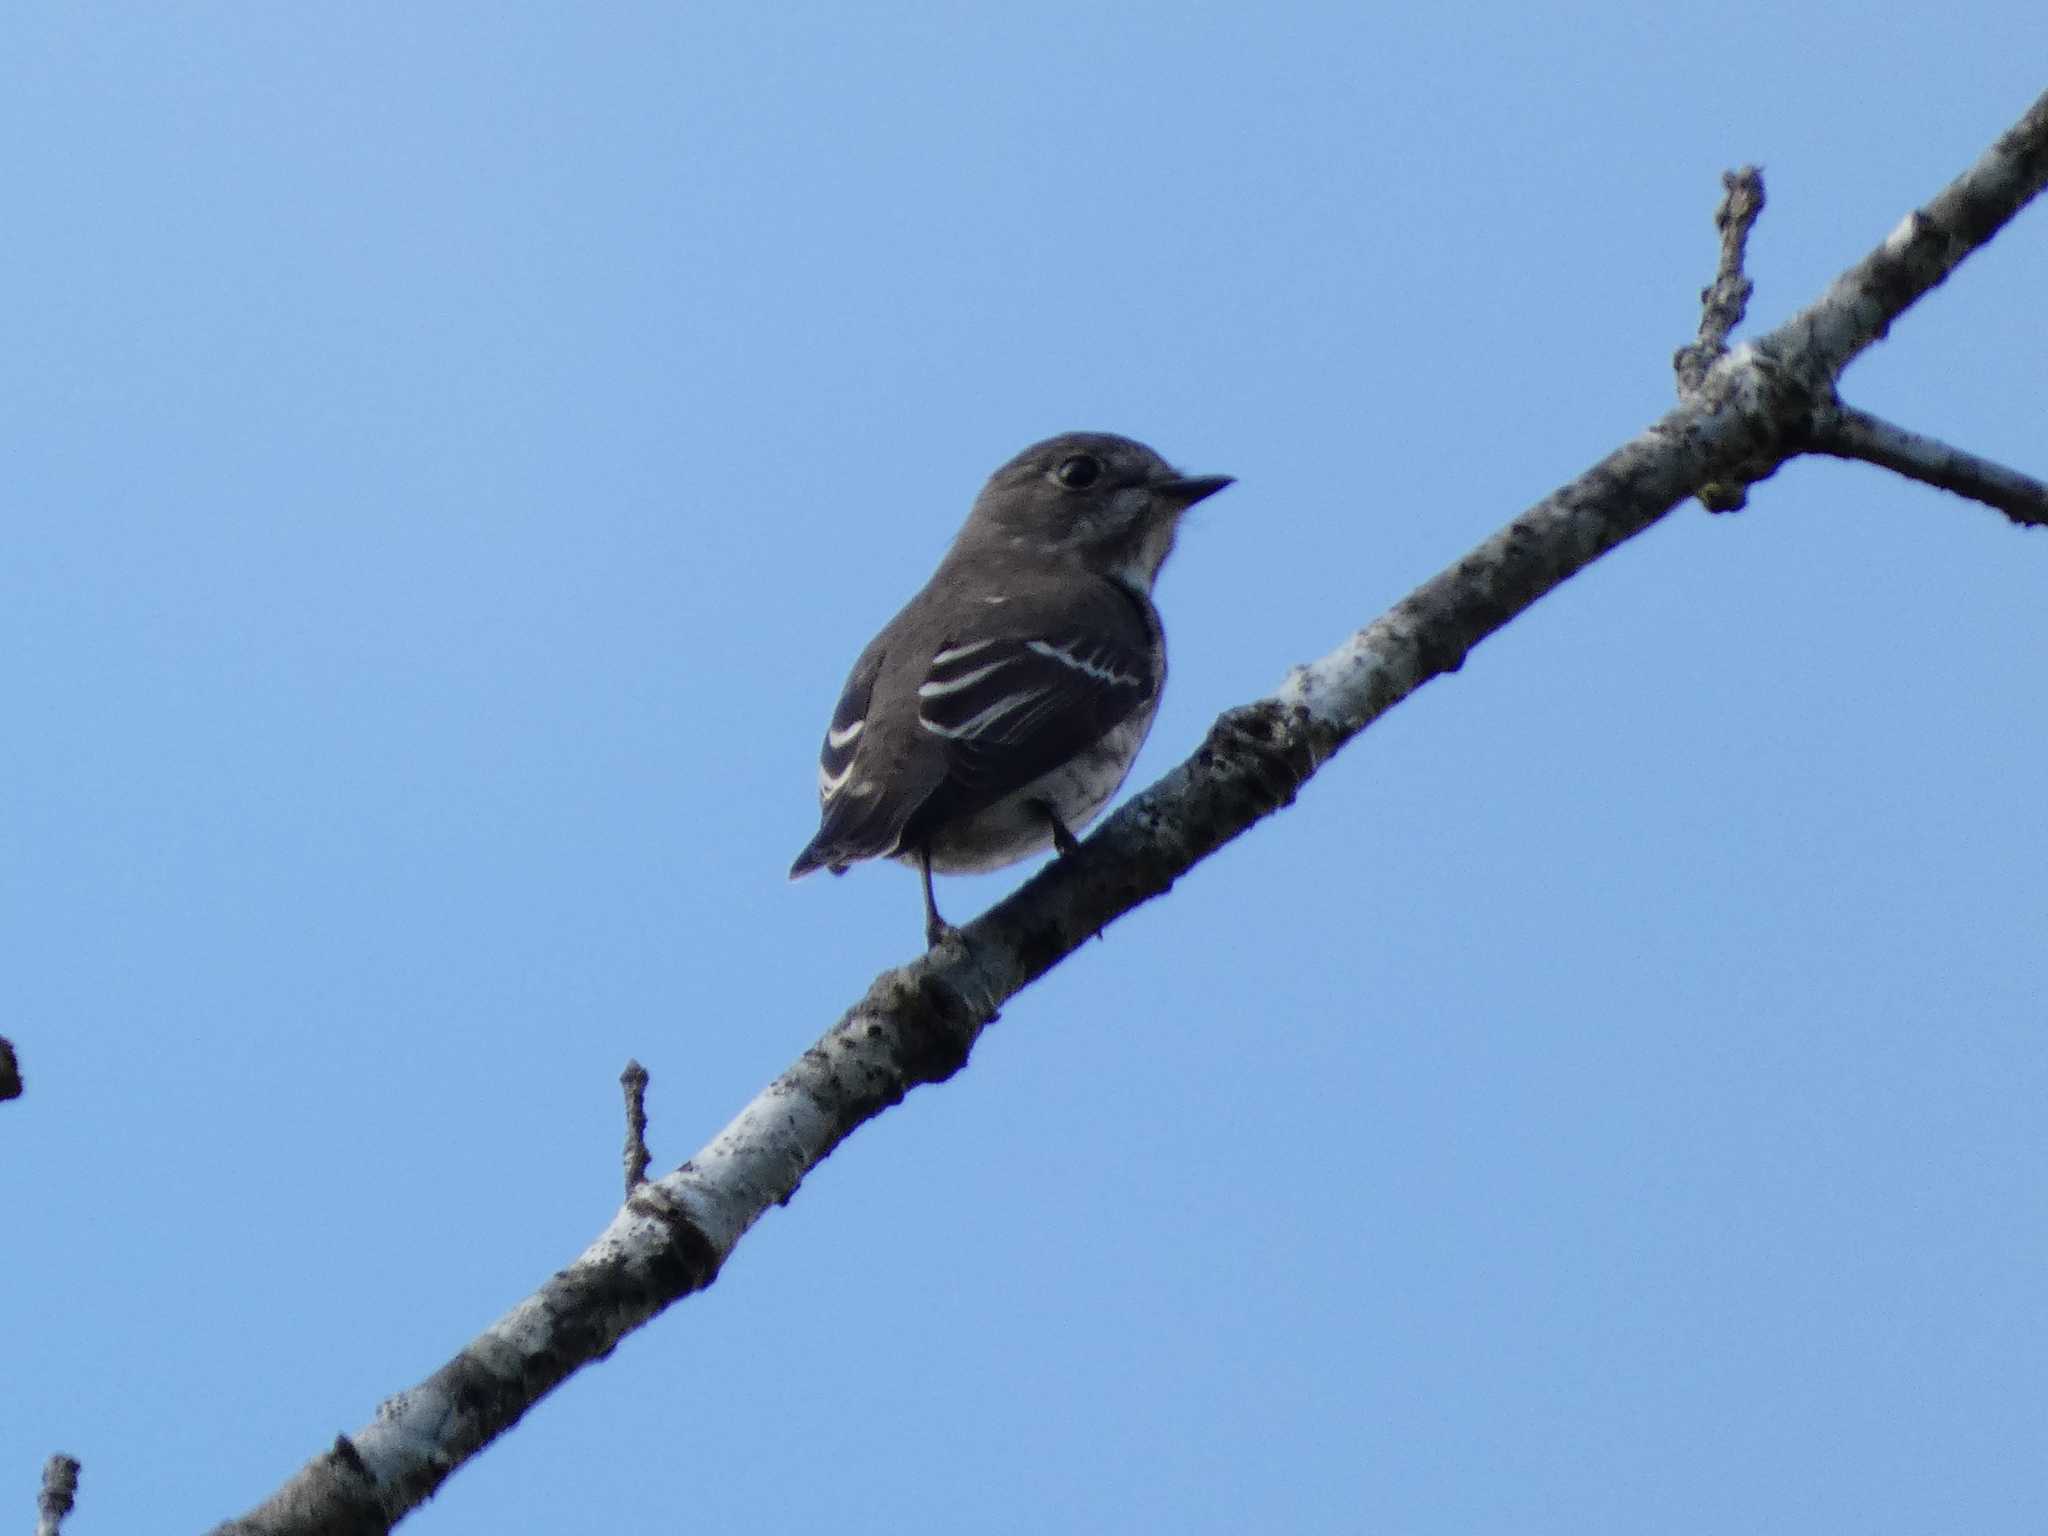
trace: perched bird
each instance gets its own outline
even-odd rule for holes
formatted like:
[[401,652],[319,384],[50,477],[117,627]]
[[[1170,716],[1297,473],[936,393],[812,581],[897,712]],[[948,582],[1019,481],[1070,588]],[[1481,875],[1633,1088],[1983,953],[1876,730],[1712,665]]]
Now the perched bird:
[[935,947],[950,930],[936,910],[931,874],[994,870],[1049,847],[1072,851],[1075,830],[1097,814],[1120,786],[1152,723],[1167,670],[1162,623],[1149,595],[1186,509],[1234,482],[1227,476],[1183,476],[1143,444],[1108,433],[1069,433],[1029,447],[994,473],[931,579],[879,633],[856,661],[826,732],[819,771],[821,828],[792,864],[791,879],[873,858],[899,858],[922,872],[927,942]]

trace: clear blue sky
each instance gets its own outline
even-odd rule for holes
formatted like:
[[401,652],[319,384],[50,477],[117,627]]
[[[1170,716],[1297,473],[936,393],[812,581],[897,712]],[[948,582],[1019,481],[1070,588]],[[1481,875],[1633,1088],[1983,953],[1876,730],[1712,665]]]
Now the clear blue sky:
[[[7,513],[0,581],[0,994],[31,1092],[1,1111],[0,1510],[21,1525],[49,1451],[85,1460],[77,1533],[195,1530],[244,1508],[579,1251],[617,1202],[620,1065],[647,1062],[660,1165],[684,1158],[919,938],[915,878],[893,867],[789,886],[783,872],[814,826],[813,753],[846,664],[933,563],[986,472],[1027,442],[1070,426],[1121,430],[1240,485],[1200,509],[1161,585],[1175,672],[1137,783],[1178,761],[1218,710],[1261,693],[1664,409],[1710,266],[1719,171],[1761,160],[1772,199],[1753,249],[1757,321],[1779,321],[1983,149],[2044,85],[2048,14],[2039,5],[1742,7],[906,6],[14,6],[0,30],[0,448]],[[1686,510],[1551,598],[1344,753],[1298,803],[1010,1006],[961,1077],[865,1129],[746,1241],[721,1279],[543,1405],[407,1527],[438,1534],[624,1529],[1029,1532],[2040,1532],[2048,1441],[2048,537],[1856,465],[1786,470],[1734,518]],[[2036,207],[1851,372],[1856,403],[2048,471],[2048,212]],[[1017,871],[941,888],[962,919],[1014,885]]]

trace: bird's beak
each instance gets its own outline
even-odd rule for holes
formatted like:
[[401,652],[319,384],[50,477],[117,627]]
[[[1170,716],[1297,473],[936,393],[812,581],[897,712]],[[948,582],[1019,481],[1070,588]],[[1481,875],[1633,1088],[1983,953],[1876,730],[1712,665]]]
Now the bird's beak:
[[1154,483],[1151,488],[1152,494],[1181,511],[1233,484],[1234,477],[1226,475],[1182,476]]

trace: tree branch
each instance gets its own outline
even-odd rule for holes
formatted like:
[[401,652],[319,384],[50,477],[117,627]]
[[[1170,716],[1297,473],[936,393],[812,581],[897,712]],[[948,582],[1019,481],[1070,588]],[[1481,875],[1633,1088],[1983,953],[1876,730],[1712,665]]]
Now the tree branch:
[[[1713,366],[1728,354],[1728,338],[1745,317],[1753,286],[1744,268],[1748,236],[1766,204],[1761,170],[1751,165],[1723,175],[1724,197],[1716,212],[1716,225],[1721,234],[1721,250],[1714,281],[1701,292],[1702,314],[1697,340],[1678,350],[1674,358],[1678,396],[1682,404],[1696,398]],[[1747,503],[1747,478],[1761,478],[1776,467],[1765,464],[1754,476],[1703,485],[1698,492],[1701,504],[1714,513],[1741,510]]]
[[1971,167],[1922,208],[1907,215],[1879,247],[1836,279],[1819,301],[1766,338],[1795,359],[1809,386],[1837,377],[1857,355],[1886,334],[1892,321],[1945,278],[2039,192],[2048,172],[2048,95],[2044,95]]
[[1766,202],[1761,170],[1753,165],[1723,174],[1724,196],[1714,219],[1723,239],[1715,279],[1701,294],[1703,312],[1697,340],[1678,351],[1674,359],[1681,401],[1696,393],[1712,365],[1726,355],[1728,338],[1743,319],[1754,288],[1744,269],[1747,239]]
[[623,1154],[626,1197],[630,1197],[645,1180],[651,1158],[645,1139],[647,1124],[644,1099],[650,1078],[645,1068],[635,1059],[629,1059],[620,1077],[625,1103],[627,1128]]
[[2048,484],[1940,441],[1907,430],[1861,410],[1839,404],[1816,422],[1811,446],[1814,451],[1839,458],[1860,460],[1994,507],[2019,526],[2048,526]]
[[62,1522],[73,1510],[81,1465],[77,1459],[63,1454],[51,1455],[45,1465],[39,1497],[36,1536],[60,1536]]
[[1001,1004],[1123,913],[1162,893],[1203,857],[1290,801],[1298,787],[1361,729],[1434,677],[1456,670],[1471,649],[1545,594],[1716,478],[1737,478],[1806,450],[1839,371],[2039,191],[2048,174],[2048,95],[1980,161],[1785,325],[1715,361],[1680,407],[1533,508],[1320,660],[1295,670],[1274,694],[1223,715],[1195,754],[1110,817],[1095,833],[932,953],[879,977],[857,1004],[688,1163],[635,1191],[587,1251],[425,1381],[383,1404],[373,1421],[306,1465],[270,1500],[221,1532],[383,1532],[561,1381],[678,1298],[710,1284],[741,1236],[857,1128],[918,1086],[950,1077]]

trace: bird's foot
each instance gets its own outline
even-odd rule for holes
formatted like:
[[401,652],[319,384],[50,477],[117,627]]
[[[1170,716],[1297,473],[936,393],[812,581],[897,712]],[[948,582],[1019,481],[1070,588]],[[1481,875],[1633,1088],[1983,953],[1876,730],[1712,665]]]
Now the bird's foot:
[[1043,813],[1050,823],[1054,847],[1061,856],[1072,854],[1080,848],[1078,840],[1049,801],[1035,801],[1036,809]]

